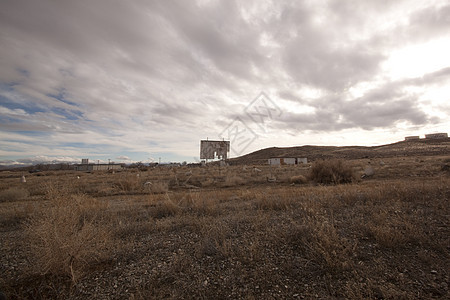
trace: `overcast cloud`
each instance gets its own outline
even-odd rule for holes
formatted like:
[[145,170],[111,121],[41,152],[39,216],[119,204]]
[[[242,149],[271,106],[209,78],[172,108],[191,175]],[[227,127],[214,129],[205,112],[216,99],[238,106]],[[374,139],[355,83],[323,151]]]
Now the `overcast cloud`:
[[[447,132],[450,124],[450,55],[450,3],[444,0],[364,1],[337,0],[321,1],[263,1],[199,0],[195,1],[99,0],[57,1],[46,0],[1,0],[0,5],[0,162],[75,161],[84,158],[125,161],[151,161],[160,157],[165,161],[194,161],[199,157],[199,139],[218,139],[236,124],[256,138],[245,148],[231,135],[232,147],[240,154],[266,147],[312,144],[345,145],[369,145],[393,142],[411,134],[418,135],[439,131]],[[259,121],[251,116],[247,107],[263,91],[280,112]]]

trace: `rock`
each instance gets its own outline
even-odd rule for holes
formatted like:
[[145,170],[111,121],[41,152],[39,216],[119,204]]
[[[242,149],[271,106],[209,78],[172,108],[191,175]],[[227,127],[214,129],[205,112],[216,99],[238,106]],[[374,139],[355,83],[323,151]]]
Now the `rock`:
[[374,175],[375,172],[373,168],[374,167],[368,166],[364,169],[364,174],[365,176],[363,177],[369,177]]
[[376,299],[384,299],[384,297],[383,293],[379,287],[376,287],[372,289],[373,293],[373,294]]

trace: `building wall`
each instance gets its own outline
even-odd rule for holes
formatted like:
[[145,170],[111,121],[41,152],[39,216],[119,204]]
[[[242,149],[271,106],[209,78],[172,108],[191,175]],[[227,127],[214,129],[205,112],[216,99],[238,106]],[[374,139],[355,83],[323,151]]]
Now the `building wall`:
[[435,139],[448,138],[448,134],[446,133],[436,133],[432,134],[426,134],[425,137],[427,139]]
[[303,163],[303,164],[307,164],[308,163],[307,158],[298,158],[298,164]]
[[118,164],[83,164],[75,166],[75,170],[80,171],[93,171],[112,170],[120,170],[122,169],[122,165]]
[[213,159],[217,158],[222,159],[227,159],[229,151],[230,151],[230,141],[219,141],[201,140],[200,151],[200,159]]
[[419,140],[420,138],[420,136],[407,136],[406,138],[405,136],[405,141],[415,140]]
[[269,165],[279,165],[281,164],[280,159],[281,158],[270,158],[268,161]]
[[74,168],[74,170],[79,171],[89,171],[89,165],[76,165]]
[[284,165],[285,164],[292,165],[296,164],[296,158],[283,158]]
[[271,165],[292,165],[304,163],[306,164],[307,162],[307,158],[270,158],[267,162]]

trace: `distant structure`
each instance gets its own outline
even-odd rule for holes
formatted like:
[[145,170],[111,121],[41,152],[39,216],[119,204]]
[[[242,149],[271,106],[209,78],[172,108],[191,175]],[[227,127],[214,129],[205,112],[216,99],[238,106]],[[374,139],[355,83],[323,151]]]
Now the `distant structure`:
[[61,163],[57,164],[50,164],[45,167],[49,170],[70,170],[71,168],[71,166],[69,164],[65,163]]
[[405,136],[405,141],[407,141],[420,140],[420,136],[407,136],[406,138]]
[[307,162],[307,158],[290,158],[292,157],[281,158],[277,157],[279,158],[270,158],[268,161],[269,165],[289,165],[306,164]]
[[427,134],[425,135],[425,139],[439,139],[448,138],[448,134],[446,133],[435,133],[431,134]]
[[78,164],[74,165],[74,170],[79,171],[94,171],[115,170],[119,170],[123,169],[123,168],[121,164],[110,163],[106,164],[104,163],[100,164],[100,163],[95,164],[93,163],[89,163],[89,159],[82,159],[82,160],[81,164]]
[[207,159],[205,160],[218,158],[219,159],[226,160],[228,156],[228,154],[230,150],[230,141],[217,141],[205,140],[201,140],[200,151],[200,159]]

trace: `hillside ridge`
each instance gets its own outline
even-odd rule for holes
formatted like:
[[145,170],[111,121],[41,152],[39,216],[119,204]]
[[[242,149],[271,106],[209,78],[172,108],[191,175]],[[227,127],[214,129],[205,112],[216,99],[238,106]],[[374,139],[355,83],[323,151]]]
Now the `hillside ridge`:
[[430,155],[450,155],[450,138],[442,139],[431,140],[423,139],[411,141],[401,141],[383,145],[371,146],[322,146],[308,145],[288,147],[272,147],[261,149],[239,157],[229,159],[229,164],[266,164],[268,159],[274,157],[306,157],[310,161],[321,159],[348,159],[377,158],[403,156],[409,156],[413,155],[417,156]]

